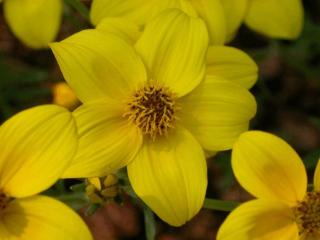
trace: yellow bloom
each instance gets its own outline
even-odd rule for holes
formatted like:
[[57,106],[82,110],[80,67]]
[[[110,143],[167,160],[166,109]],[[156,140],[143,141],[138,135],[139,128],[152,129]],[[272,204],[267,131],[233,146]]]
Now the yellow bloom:
[[230,40],[236,33],[241,24],[244,22],[248,27],[257,32],[272,38],[289,39],[295,39],[300,35],[303,24],[303,8],[301,0],[220,0],[224,7],[227,27],[227,38]]
[[76,152],[78,142],[76,127],[72,115],[63,108],[52,105],[46,105],[33,108],[22,112],[16,115],[4,123],[0,128],[0,143],[1,147],[0,156],[0,239],[28,239],[55,240],[59,239],[68,240],[91,240],[92,238],[89,231],[79,216],[66,206],[58,201],[48,197],[36,194],[45,190],[53,184],[62,174],[71,162],[73,157]]
[[109,175],[103,178],[93,177],[95,178],[88,178],[87,181],[86,191],[86,195],[92,203],[96,203],[101,204],[106,203],[104,202],[114,201],[114,198],[118,196],[119,193],[118,180],[117,176],[113,174],[109,174]]
[[217,240],[250,240],[254,239],[259,240],[275,239],[290,240],[311,240],[320,239],[320,161],[318,164],[314,177],[314,190],[307,192],[307,174],[302,161],[296,152],[283,140],[271,134],[258,131],[250,131],[242,134],[234,146],[232,154],[232,165],[234,173],[238,181],[249,193],[258,198],[243,204],[231,213],[221,227],[218,233]]
[[49,43],[54,40],[58,32],[60,25],[62,14],[62,0],[4,0],[4,15],[5,19],[15,36],[27,46],[31,48],[39,49],[40,48],[47,48]]
[[177,8],[183,10],[193,16],[200,16],[205,22],[209,31],[209,35],[211,44],[223,44],[226,39],[226,24],[223,7],[219,0],[147,0],[149,1],[141,0],[93,0],[90,13],[91,20],[94,25],[98,25],[103,19],[108,18],[114,19],[115,18],[123,18],[136,24],[141,28],[142,28],[157,15],[163,11],[170,8]]
[[214,151],[229,149],[240,133],[247,130],[249,121],[255,115],[256,105],[254,98],[246,88],[218,76],[205,77],[206,55],[208,44],[207,30],[202,20],[189,17],[179,10],[166,10],[149,23],[134,48],[126,41],[112,34],[105,34],[98,30],[88,30],[80,32],[61,42],[52,44],[51,46],[66,79],[84,104],[75,110],[74,114],[79,129],[80,139],[79,151],[72,165],[65,173],[64,177],[88,177],[103,176],[127,165],[129,178],[135,191],[162,219],[175,226],[181,225],[194,216],[202,206],[207,184],[206,164],[203,149]]

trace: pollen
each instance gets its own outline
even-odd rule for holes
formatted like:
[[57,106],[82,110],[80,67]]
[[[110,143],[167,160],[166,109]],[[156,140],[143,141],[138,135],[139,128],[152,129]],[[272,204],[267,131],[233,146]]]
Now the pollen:
[[167,136],[170,129],[174,128],[176,120],[177,120],[176,113],[179,109],[177,105],[176,99],[176,95],[167,88],[160,85],[156,83],[151,82],[146,85],[135,92],[129,99],[127,103],[124,116],[128,118],[130,122],[136,125],[141,129],[143,134],[149,136],[154,140],[159,136]]
[[299,228],[299,232],[301,239],[320,239],[320,192],[308,192],[305,197],[303,201],[299,202],[297,206],[294,209],[296,223],[297,223]]

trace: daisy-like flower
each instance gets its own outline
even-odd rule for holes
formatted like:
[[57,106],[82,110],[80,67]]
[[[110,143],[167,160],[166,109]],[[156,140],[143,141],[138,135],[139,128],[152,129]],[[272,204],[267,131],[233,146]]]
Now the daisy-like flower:
[[91,21],[94,25],[98,25],[103,19],[108,18],[113,19],[118,18],[122,18],[133,23],[138,25],[140,29],[144,28],[145,24],[152,20],[157,15],[166,9],[177,8],[182,10],[192,16],[198,16],[204,20],[209,31],[210,44],[223,44],[226,39],[226,23],[223,6],[219,0],[147,0],[149,1],[141,0],[93,0],[90,12]]
[[62,107],[51,105],[46,105],[33,108],[22,112],[16,115],[4,123],[0,128],[0,144],[1,148],[0,157],[0,240],[16,239],[27,240],[91,240],[92,238],[88,229],[80,217],[65,205],[55,199],[37,194],[49,188],[62,174],[71,162],[77,148],[78,143],[76,125],[71,114]]
[[271,134],[258,131],[251,131],[243,133],[235,143],[232,154],[232,165],[235,176],[241,185],[250,193],[258,198],[241,205],[230,214],[222,225],[218,233],[217,240],[261,240],[271,239],[292,240],[313,240],[320,239],[320,162],[315,170],[313,190],[307,191],[307,174],[302,161],[296,152],[283,140]]
[[220,0],[224,7],[226,23],[227,25],[227,39],[231,39],[236,33],[238,29],[243,22],[251,29],[257,32],[272,38],[289,39],[294,39],[298,37],[302,31],[304,10],[303,9],[302,0]]
[[9,26],[11,30],[17,38],[27,46],[31,48],[37,49],[44,48],[48,48],[48,44],[54,40],[57,34],[59,29],[62,16],[63,4],[62,0],[3,0],[4,8],[4,15],[5,19]]
[[175,8],[163,12],[151,22],[147,26],[134,48],[125,41],[113,34],[105,34],[98,30],[86,30],[76,34],[61,42],[52,44],[52,49],[67,81],[84,104],[73,112],[79,129],[80,139],[79,151],[71,167],[65,172],[64,177],[89,177],[104,176],[128,164],[128,174],[135,193],[164,220],[175,226],[181,225],[194,216],[202,206],[207,186],[207,170],[203,149],[213,151],[229,149],[240,133],[247,130],[250,119],[256,114],[256,104],[254,98],[245,87],[217,76],[205,77],[206,57],[208,45],[208,37],[205,25],[201,19],[190,17]]

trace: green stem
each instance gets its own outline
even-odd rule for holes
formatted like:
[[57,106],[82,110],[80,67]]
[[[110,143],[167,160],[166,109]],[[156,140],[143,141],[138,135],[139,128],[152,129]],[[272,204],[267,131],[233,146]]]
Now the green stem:
[[155,240],[156,232],[156,224],[153,212],[146,206],[144,208],[144,216],[145,228],[146,236],[147,240]]
[[60,200],[65,202],[70,201],[77,201],[75,200],[80,201],[87,202],[87,201],[86,197],[84,193],[70,193],[66,194],[63,194],[55,197],[58,198]]
[[89,11],[85,5],[79,0],[65,0],[66,3],[79,12],[82,16],[88,20],[90,20],[89,17]]
[[230,201],[226,201],[214,199],[210,199],[206,198],[203,207],[209,209],[221,211],[231,211],[237,207],[241,204],[238,202]]

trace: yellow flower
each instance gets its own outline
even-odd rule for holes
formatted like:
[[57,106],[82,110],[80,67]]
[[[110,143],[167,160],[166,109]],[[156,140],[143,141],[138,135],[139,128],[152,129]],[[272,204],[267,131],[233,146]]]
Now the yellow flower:
[[102,204],[106,202],[114,201],[114,198],[118,196],[119,193],[118,180],[117,176],[113,174],[109,174],[109,175],[103,178],[93,177],[95,178],[88,178],[86,182],[87,182],[87,185],[85,191],[87,196],[91,203],[95,203]]
[[211,44],[223,44],[226,39],[226,22],[223,7],[219,0],[147,0],[149,1],[141,0],[93,0],[90,12],[91,21],[94,25],[98,25],[104,18],[109,18],[113,19],[118,18],[123,18],[136,24],[141,28],[142,28],[157,15],[163,11],[170,8],[177,8],[183,10],[193,16],[200,16],[205,22],[209,31],[209,35]]
[[4,8],[4,15],[5,19],[15,36],[27,46],[31,48],[39,49],[42,48],[47,48],[49,43],[54,40],[58,32],[60,25],[62,14],[62,0],[3,0]]
[[257,32],[272,38],[289,39],[295,39],[300,35],[303,24],[303,8],[301,0],[220,0],[224,7],[227,27],[227,39],[231,39],[236,33],[241,24],[244,22],[248,27]]
[[320,161],[318,164],[314,177],[314,189],[307,192],[307,174],[302,161],[296,152],[283,140],[271,134],[258,131],[249,131],[241,135],[234,146],[232,154],[232,165],[235,176],[241,185],[250,193],[259,199],[250,201],[241,205],[230,214],[222,225],[218,233],[217,240],[261,240],[273,239],[290,240],[312,240],[320,239]]
[[214,151],[229,149],[240,133],[247,130],[250,119],[256,114],[256,104],[254,98],[246,88],[217,76],[205,77],[205,64],[208,41],[207,31],[202,19],[189,17],[179,10],[166,10],[149,23],[134,48],[125,41],[113,34],[105,34],[98,30],[86,30],[76,34],[61,42],[52,44],[51,46],[66,79],[83,103],[74,113],[79,130],[80,138],[79,150],[71,167],[65,172],[64,177],[89,177],[104,176],[128,164],[128,173],[130,181],[137,195],[151,207],[162,219],[175,226],[181,225],[194,216],[202,206],[207,185],[206,162],[203,149]]
[[0,155],[0,239],[28,239],[55,240],[59,239],[68,240],[92,240],[91,234],[79,216],[62,203],[49,197],[38,195],[37,194],[47,189],[60,177],[71,162],[78,145],[76,126],[72,115],[63,108],[52,105],[46,105],[33,108],[22,112],[16,115],[4,123],[0,128],[0,144],[1,148]]

